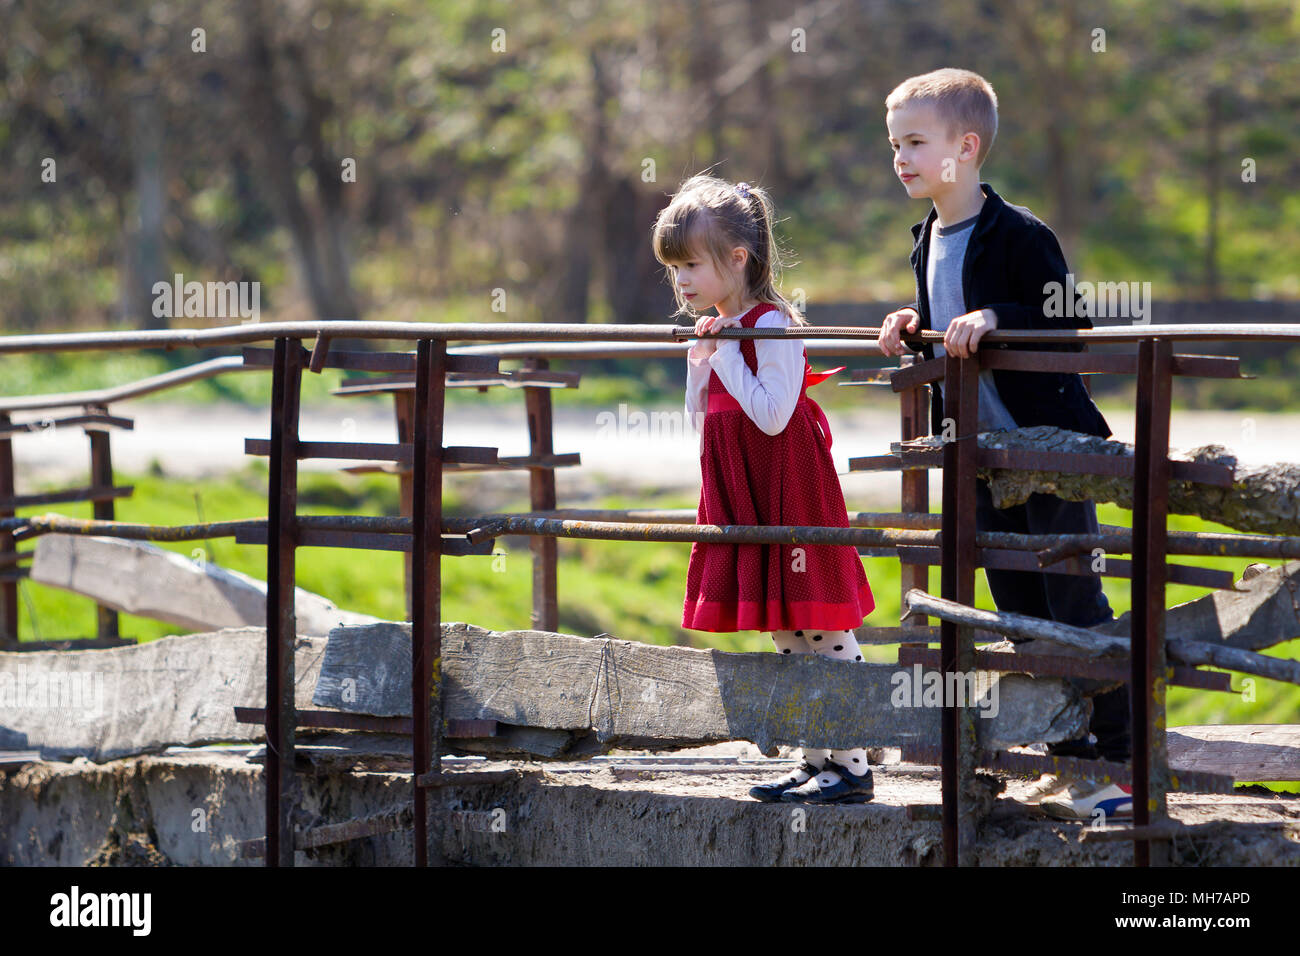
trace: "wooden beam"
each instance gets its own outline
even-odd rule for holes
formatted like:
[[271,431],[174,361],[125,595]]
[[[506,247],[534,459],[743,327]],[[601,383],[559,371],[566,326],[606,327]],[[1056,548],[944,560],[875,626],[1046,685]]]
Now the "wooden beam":
[[1082,650],[1094,655],[1128,653],[1129,640],[1095,634],[1091,630],[1011,612],[1001,612],[978,609],[913,589],[904,596],[904,610],[908,613],[918,613],[1027,640],[1040,639]]
[[[262,725],[237,722],[235,706],[257,703],[264,694],[264,637],[262,628],[242,628],[172,638],[109,650],[0,654],[0,749],[27,751],[34,760],[86,756],[100,761],[160,750],[168,746],[264,740]],[[743,671],[763,676],[765,668],[747,660],[741,670],[728,666],[726,658],[758,658],[778,674],[792,661],[773,654],[738,655],[686,649],[637,646],[674,662],[689,658],[680,683],[655,686],[658,702],[640,700],[658,671],[624,672],[618,681],[596,680],[595,668],[615,668],[640,661],[618,648],[603,662],[588,649],[607,642],[556,635],[565,641],[534,640],[530,644],[541,657],[510,663],[508,653],[525,645],[522,640],[499,641],[494,633],[463,624],[444,625],[444,647],[457,649],[448,661],[449,720],[506,702],[513,723],[498,723],[498,737],[449,741],[453,749],[505,756],[524,754],[542,758],[574,759],[611,749],[618,741],[599,742],[589,731],[522,726],[528,711],[507,686],[505,698],[491,694],[492,680],[517,671],[523,676],[539,665],[559,669],[580,661],[590,666],[574,681],[561,680],[552,688],[555,696],[581,684],[582,697],[573,705],[580,719],[558,723],[583,724],[593,692],[635,699],[636,706],[658,714],[675,708],[676,696],[705,675],[730,674],[728,695],[738,694]],[[1218,727],[1180,727],[1169,730],[1168,745],[1173,770],[1227,774],[1242,780],[1300,780],[1300,725],[1245,725]],[[327,652],[324,638],[302,638],[297,649],[296,709],[310,712],[318,683],[326,694],[342,691],[338,682],[317,682]],[[377,746],[390,752],[396,739],[385,734],[346,734],[358,760]],[[466,655],[484,660],[484,679],[462,686]],[[805,715],[825,722],[835,713],[825,696],[804,706]],[[1020,692],[1008,684],[1001,687],[1002,712],[1022,707]],[[86,706],[33,706],[36,693],[68,695],[67,703]],[[361,651],[365,629],[348,628],[336,633],[360,632],[341,642]],[[669,750],[692,744],[666,736],[652,748]],[[770,707],[792,707],[791,691],[779,691]],[[385,667],[388,651],[371,656],[374,668]],[[722,657],[723,669],[697,663]],[[715,686],[710,699],[720,702],[727,698]],[[592,717],[606,719],[604,710],[593,706]],[[338,738],[338,733],[319,731],[322,740]],[[89,687],[74,682],[96,674]],[[359,682],[357,691],[370,694],[376,691]],[[400,674],[382,682],[403,684]],[[537,632],[512,632],[516,638]]]
[[[1250,468],[1239,465],[1228,449],[1211,444],[1185,453],[1169,453],[1173,475],[1169,483],[1168,513],[1196,515],[1240,531],[1285,535],[1300,535],[1300,464],[1282,463]],[[1024,502],[1034,492],[1047,492],[1067,500],[1111,501],[1130,510],[1133,506],[1133,479],[1123,474],[1079,474],[1047,469],[1034,471],[980,466],[980,476],[988,481],[994,507],[1007,508]],[[1037,452],[1084,454],[1132,459],[1132,445],[1048,426],[1037,426],[979,435],[980,451]],[[1179,473],[1205,471],[1207,479],[1220,469],[1231,470],[1231,487],[1225,488],[1195,480],[1178,480]]]
[[[821,747],[896,746],[908,741],[938,741],[940,707],[904,705],[899,688],[910,686],[920,670],[888,664],[838,662],[807,655],[784,657],[769,653],[732,653],[522,630],[498,633],[461,622],[443,625],[443,662],[446,719],[492,719],[500,724],[595,737],[601,748],[640,747],[667,749],[731,740],[750,740],[766,753],[781,744]],[[317,706],[383,715],[408,716],[410,625],[387,623],[333,630],[314,701]],[[981,745],[992,750],[1026,743],[1072,739],[1084,731],[1083,703],[1066,681],[977,672],[973,708],[983,718],[975,720]],[[499,753],[508,735],[504,727],[492,746]],[[918,686],[915,704],[924,703]]]
[[[237,723],[234,706],[265,701],[265,628],[251,627],[159,639],[145,644],[99,650],[0,654],[0,749],[39,749],[44,760],[84,756],[99,762],[163,750],[166,746],[264,740],[263,726]],[[295,707],[308,710],[327,639],[299,636],[295,647]]]
[[1300,781],[1300,725],[1267,724],[1190,726],[1170,728],[1166,739],[1171,769],[1176,777],[1178,770],[1211,771],[1230,775],[1240,781]]
[[[1130,645],[1127,638],[1118,638],[1082,628],[1009,612],[986,611],[936,597],[914,589],[905,596],[904,607],[908,613],[917,612],[1011,636],[1060,644],[1093,654],[1128,654]],[[1171,659],[1190,666],[1209,665],[1300,685],[1300,662],[1266,656],[1232,647],[1179,639],[1166,640],[1167,653]]]
[[[1166,630],[1169,637],[1251,651],[1256,651],[1300,637],[1300,561],[1290,561],[1279,567],[1270,569],[1238,582],[1236,591],[1217,591],[1196,600],[1172,607],[1166,613]],[[1098,632],[1128,638],[1132,614],[1126,612],[1114,621],[1094,628]]]
[[[265,624],[267,586],[265,582],[211,563],[197,547],[193,559],[145,542],[103,537],[51,534],[38,538],[30,575],[32,581],[81,594],[118,611],[153,618],[190,630],[209,631],[227,627],[258,626]],[[376,618],[339,609],[325,598],[297,588],[296,607],[299,633],[324,636],[337,625],[374,622]]]

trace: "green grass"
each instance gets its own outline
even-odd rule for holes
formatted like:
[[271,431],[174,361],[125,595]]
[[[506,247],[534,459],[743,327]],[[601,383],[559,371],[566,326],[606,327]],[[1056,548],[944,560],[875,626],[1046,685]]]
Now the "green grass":
[[[684,544],[560,539],[557,544],[561,631],[586,636],[609,633],[628,640],[753,652],[770,650],[770,638],[759,632],[716,634],[682,630],[680,624],[689,546]],[[531,559],[525,538],[500,538],[494,555],[443,559],[442,618],[495,629],[531,627]],[[172,525],[265,516],[266,466],[260,462],[219,479],[187,480],[159,475],[115,476],[119,484],[135,484],[135,496],[117,501],[118,520]],[[400,553],[304,548],[298,552],[298,586],[327,597],[343,608],[389,619],[404,619],[403,560]],[[1168,699],[1168,724],[1295,723],[1300,712],[1300,688],[1255,677],[1254,697],[1171,687]],[[399,507],[396,481],[388,476],[303,473],[300,479],[300,512],[319,514],[397,514]],[[94,606],[89,600],[27,581],[20,585],[20,632],[24,640],[88,636],[95,632]],[[222,566],[265,580],[265,548],[220,539],[160,545],[187,556],[202,556]],[[863,563],[878,605],[864,624],[893,627],[900,617],[900,570],[897,560],[870,557]],[[613,496],[589,503],[591,507],[695,508],[695,496],[668,496],[650,500]],[[121,615],[121,633],[145,642],[178,632],[176,628],[150,619]],[[448,481],[444,506],[450,515],[482,509],[469,498],[470,483]],[[1103,586],[1116,615],[1130,609],[1129,580],[1105,577]],[[1168,523],[1172,531],[1230,530],[1196,518],[1174,515]],[[1166,601],[1171,606],[1209,593],[1205,588],[1170,584]],[[1194,564],[1240,573],[1248,560],[1236,558],[1195,558]],[[1129,513],[1113,505],[1100,505],[1097,512],[1101,523],[1128,524]],[[866,659],[883,662],[896,660],[896,647],[864,647]],[[976,606],[994,608],[983,573],[976,576]],[[1300,641],[1292,641],[1264,652],[1287,659],[1300,655]],[[493,504],[491,510],[527,510],[525,491],[516,500]],[[90,518],[89,504],[60,506],[60,514]],[[937,569],[931,569],[931,589],[937,588]],[[1233,675],[1234,690],[1242,689],[1242,677]],[[1300,785],[1282,785],[1277,789],[1300,789]]]

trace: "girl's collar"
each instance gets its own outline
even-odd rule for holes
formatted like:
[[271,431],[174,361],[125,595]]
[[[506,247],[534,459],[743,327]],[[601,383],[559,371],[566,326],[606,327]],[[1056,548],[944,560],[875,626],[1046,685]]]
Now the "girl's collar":
[[738,316],[728,316],[725,318],[738,318],[743,325],[748,320],[752,318],[756,319],[768,311],[776,310],[776,306],[770,303],[760,302],[745,312]]

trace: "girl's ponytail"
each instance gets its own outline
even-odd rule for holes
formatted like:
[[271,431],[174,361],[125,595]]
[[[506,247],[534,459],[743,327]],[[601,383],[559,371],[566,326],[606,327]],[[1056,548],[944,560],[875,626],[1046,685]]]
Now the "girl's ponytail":
[[758,301],[775,305],[788,315],[793,325],[807,325],[806,319],[796,307],[780,293],[777,287],[779,272],[785,265],[775,233],[775,209],[770,196],[765,189],[742,183],[748,196],[748,203],[755,226],[755,240],[746,274],[750,293]]
[[[784,263],[775,235],[775,208],[766,190],[743,182],[733,185],[711,175],[701,174],[687,180],[656,220],[653,243],[656,257],[664,264],[684,260],[694,254],[707,254],[719,268],[734,246],[742,246],[749,254],[743,277],[745,297],[780,308],[794,325],[807,325],[806,318],[777,289],[778,272]],[[693,311],[674,283],[679,308],[676,314],[691,315]]]

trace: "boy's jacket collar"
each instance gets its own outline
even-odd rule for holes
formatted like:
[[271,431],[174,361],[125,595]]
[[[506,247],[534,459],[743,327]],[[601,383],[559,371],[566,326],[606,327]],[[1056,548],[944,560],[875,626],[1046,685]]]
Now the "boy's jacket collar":
[[[990,230],[1005,203],[989,184],[981,182],[980,187],[987,197],[980,210],[979,216],[967,245],[967,256],[973,255],[982,243],[983,234]],[[912,263],[915,267],[924,243],[923,237],[928,235],[937,214],[937,209],[933,205],[925,219],[911,227],[914,238],[914,247],[911,254]]]

